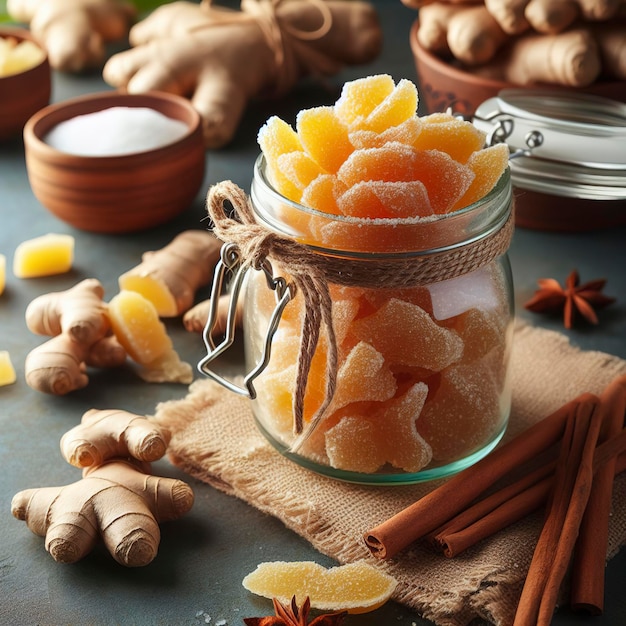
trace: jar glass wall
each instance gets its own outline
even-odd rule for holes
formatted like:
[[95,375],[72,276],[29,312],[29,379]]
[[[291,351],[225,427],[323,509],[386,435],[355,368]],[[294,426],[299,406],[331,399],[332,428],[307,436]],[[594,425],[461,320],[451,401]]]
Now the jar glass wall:
[[[409,220],[391,225],[389,220],[356,220],[323,214],[283,198],[265,180],[263,159],[258,159],[251,194],[252,205],[259,223],[303,243],[332,266],[325,274],[332,303],[332,321],[337,352],[336,387],[332,400],[319,419],[314,418],[325,399],[330,338],[323,326],[311,364],[304,396],[304,435],[294,432],[294,398],[305,303],[300,292],[287,304],[272,340],[270,361],[255,382],[254,416],[262,432],[278,450],[302,465],[335,478],[370,484],[403,484],[443,477],[457,472],[483,457],[498,443],[506,428],[510,409],[509,358],[512,336],[512,280],[506,249],[485,257],[483,249],[511,224],[511,188],[508,170],[487,197],[461,211],[429,220]],[[244,302],[244,332],[248,372],[259,362],[276,300],[263,272],[249,271]],[[290,280],[289,269],[272,259],[273,273]]]

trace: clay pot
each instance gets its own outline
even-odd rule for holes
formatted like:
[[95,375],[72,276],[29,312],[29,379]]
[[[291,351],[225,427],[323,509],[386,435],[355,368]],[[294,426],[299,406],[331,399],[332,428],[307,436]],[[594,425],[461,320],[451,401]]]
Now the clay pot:
[[[79,229],[104,233],[123,233],[139,231],[165,223],[185,210],[194,199],[203,181],[205,170],[205,155],[200,116],[187,99],[175,95],[164,93],[129,94],[114,92],[105,92],[77,98],[49,106],[35,114],[24,127],[24,138],[27,173],[34,195],[49,211],[64,221]],[[54,126],[75,116],[97,112],[114,106],[131,107],[149,107],[171,118],[185,122],[190,129],[183,137],[173,143],[151,150],[116,156],[81,156],[62,152],[46,144],[43,139]]]
[[[22,133],[25,123],[31,116],[49,103],[51,92],[51,71],[47,56],[39,64],[23,72],[7,76],[0,77],[0,142],[19,137]],[[19,41],[29,40],[37,43],[28,30],[15,27],[0,26],[0,38],[13,38]]]

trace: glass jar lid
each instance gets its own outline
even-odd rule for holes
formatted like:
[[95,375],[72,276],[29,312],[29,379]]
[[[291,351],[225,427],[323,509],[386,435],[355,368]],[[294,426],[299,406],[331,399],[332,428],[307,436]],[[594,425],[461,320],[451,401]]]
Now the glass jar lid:
[[626,104],[589,94],[519,89],[507,89],[482,103],[475,112],[472,123],[487,134],[488,144],[505,142],[511,149],[511,175],[515,187],[561,196],[599,200],[626,200]]

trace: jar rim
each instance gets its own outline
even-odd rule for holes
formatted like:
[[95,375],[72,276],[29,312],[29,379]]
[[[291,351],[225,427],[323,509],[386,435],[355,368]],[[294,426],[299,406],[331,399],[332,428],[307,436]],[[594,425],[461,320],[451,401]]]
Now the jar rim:
[[[266,175],[267,162],[262,152],[255,161],[250,197],[255,214],[268,227],[278,233],[292,237],[317,252],[353,258],[368,258],[377,253],[382,253],[386,256],[403,257],[437,253],[473,243],[492,234],[504,226],[511,213],[513,200],[510,167],[506,169],[492,189],[481,199],[456,211],[424,217],[398,218],[363,218],[326,213],[287,198],[274,187]],[[416,246],[409,249],[398,249],[364,250],[339,248],[308,240],[291,225],[287,223],[268,206],[273,203],[326,222],[344,224],[358,229],[369,228],[384,230],[408,230],[414,233]]]

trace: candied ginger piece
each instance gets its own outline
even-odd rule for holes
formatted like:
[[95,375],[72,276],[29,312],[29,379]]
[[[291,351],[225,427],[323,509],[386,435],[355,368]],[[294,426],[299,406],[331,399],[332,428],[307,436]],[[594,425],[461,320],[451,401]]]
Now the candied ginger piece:
[[72,267],[74,256],[75,241],[73,236],[68,234],[61,234],[49,233],[22,242],[18,245],[14,253],[13,264],[13,274],[19,278],[33,278],[54,275],[69,272]]
[[473,153],[467,162],[467,166],[474,172],[475,176],[471,184],[464,194],[455,204],[453,210],[461,209],[479,200],[485,196],[493,189],[507,167],[510,154],[507,144],[498,144]]
[[400,124],[387,129],[379,133],[375,131],[361,129],[355,130],[349,133],[349,139],[355,149],[360,149],[381,147],[387,143],[394,142],[404,143],[411,146],[415,144],[422,128],[422,124],[421,119],[415,116],[409,118]]
[[295,151],[288,153],[284,153],[278,156],[277,161],[277,167],[288,180],[298,188],[302,190],[309,185],[312,181],[325,172],[309,155],[302,151]]
[[411,117],[415,116],[417,112],[418,100],[418,94],[417,89],[414,83],[407,79],[401,79],[393,90],[365,119],[356,121],[353,125],[359,128],[381,132],[391,127],[397,126]]
[[364,342],[359,342],[350,352],[338,371],[336,391],[332,401],[331,410],[337,410],[351,403],[374,400],[383,401],[390,399],[396,393],[396,382],[382,354],[372,346]]
[[409,389],[405,395],[383,403],[374,413],[344,417],[326,433],[326,451],[332,466],[341,469],[360,472],[373,473],[388,463],[399,469],[410,472],[420,471],[431,461],[432,455],[430,447],[418,433],[416,425],[428,394],[428,387],[423,383],[418,383]]
[[442,373],[440,385],[426,403],[417,423],[417,430],[431,446],[434,460],[441,462],[452,461],[465,456],[481,448],[496,434],[503,422],[499,400],[499,388],[493,376],[493,363],[489,360],[474,362],[468,365],[462,364],[453,365]]
[[338,206],[344,214],[356,217],[381,218],[402,218],[418,216],[423,217],[433,214],[426,188],[421,181],[394,182],[378,181],[363,181],[348,189],[343,195],[338,198]]
[[395,83],[392,77],[386,74],[365,77],[347,82],[343,85],[341,94],[334,106],[337,116],[345,125],[350,126],[356,121],[367,117],[386,97],[392,93],[395,87]]
[[4,386],[12,384],[16,382],[17,378],[15,370],[12,364],[9,352],[2,350],[0,353],[0,386]]
[[322,174],[309,183],[302,193],[301,203],[305,206],[315,209],[321,212],[340,216],[341,212],[337,204],[337,196],[344,191],[344,185],[332,175],[328,174]]
[[422,117],[422,131],[418,136],[413,144],[416,149],[423,150],[430,150],[435,149],[445,152],[458,162],[464,164],[474,152],[481,150],[484,145],[486,136],[484,132],[476,128],[471,122],[460,119],[446,113],[435,113],[428,116]]
[[448,212],[463,195],[469,187],[475,175],[469,167],[458,163],[445,153],[437,150],[419,151],[398,142],[391,142],[382,147],[354,151],[342,166],[337,175],[347,186],[352,186],[361,181],[375,180],[391,182],[421,181],[426,187],[433,212],[439,214]]
[[417,153],[412,147],[396,142],[390,142],[379,148],[371,148],[354,151],[341,167],[337,173],[338,178],[343,181],[346,186],[350,187],[360,182],[375,180],[391,182],[408,181],[415,180],[415,173],[418,161]]
[[295,201],[299,200],[302,191],[296,186],[281,172],[277,162],[279,155],[296,151],[302,151],[303,147],[297,134],[291,126],[277,116],[271,116],[259,131],[257,139],[267,163],[267,170],[269,181],[282,195]]
[[312,608],[325,611],[347,611],[351,613],[362,613],[376,609],[390,598],[397,584],[394,578],[380,569],[361,560],[327,569],[313,561],[288,562],[276,561],[262,563],[242,580],[242,584],[248,591],[267,598],[275,598],[285,605],[290,604],[292,597],[296,597],[297,604],[301,605],[308,596]]
[[333,107],[322,106],[301,110],[298,114],[296,120],[296,127],[299,138],[305,150],[309,155],[324,171],[334,174],[353,151],[353,147],[348,136],[348,129],[337,116]]
[[445,326],[456,331],[464,342],[464,347],[462,363],[469,363],[481,358],[494,349],[498,349],[503,353],[506,335],[505,330],[500,322],[500,315],[495,312],[474,308],[466,311],[458,316],[445,321]]
[[413,304],[398,299],[392,298],[371,316],[358,319],[353,322],[353,331],[356,336],[372,345],[384,355],[390,365],[394,364],[425,368],[435,372],[440,371],[451,364],[459,361],[462,355],[463,345],[462,340],[454,331],[438,326],[424,310]]

